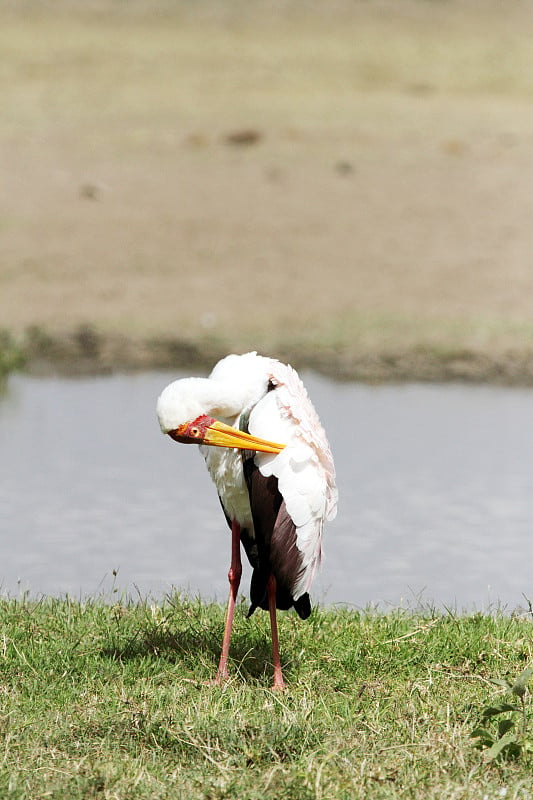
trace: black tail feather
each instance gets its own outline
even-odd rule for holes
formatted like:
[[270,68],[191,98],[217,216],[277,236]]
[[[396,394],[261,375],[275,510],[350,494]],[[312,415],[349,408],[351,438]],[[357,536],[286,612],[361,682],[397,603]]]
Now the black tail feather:
[[[293,606],[301,619],[307,619],[311,612],[310,596],[307,592],[295,600],[288,589],[278,583],[276,589],[276,607],[280,610],[288,610]],[[268,610],[268,602],[267,585],[269,574],[266,575],[257,569],[254,569],[251,580],[250,593],[251,604],[247,616],[249,618],[257,608]]]
[[301,619],[305,620],[310,616],[311,612],[311,607],[309,594],[305,593],[296,600],[294,602],[294,607]]

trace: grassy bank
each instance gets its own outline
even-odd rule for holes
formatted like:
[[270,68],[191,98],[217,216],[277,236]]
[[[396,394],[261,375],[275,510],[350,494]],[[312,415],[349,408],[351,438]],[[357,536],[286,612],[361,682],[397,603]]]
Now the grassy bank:
[[[503,331],[495,344],[475,345],[453,331],[447,340],[431,331],[406,332],[400,320],[389,321],[382,319],[373,321],[352,319],[349,324],[341,322],[279,339],[276,334],[242,335],[155,336],[144,338],[115,333],[105,333],[90,325],[82,325],[58,335],[33,325],[22,334],[14,335],[0,331],[0,380],[17,368],[39,375],[60,374],[69,376],[104,374],[119,371],[164,370],[209,371],[216,362],[228,353],[255,350],[288,362],[298,369],[313,370],[337,379],[370,382],[439,382],[456,381],[521,386],[533,386],[533,339],[525,325],[521,342],[510,342]],[[395,338],[397,329],[404,331]]]
[[525,798],[531,796],[531,756],[489,761],[469,737],[487,704],[510,697],[491,680],[516,676],[532,659],[531,620],[516,617],[448,615],[317,610],[305,625],[292,615],[283,615],[280,631],[288,690],[282,694],[272,693],[267,619],[265,613],[248,620],[239,612],[232,651],[232,681],[222,688],[205,685],[215,669],[223,623],[223,609],[174,597],[162,605],[45,599],[39,602],[4,600],[1,604],[0,690],[1,796],[8,798],[226,798],[473,798],[490,797]]

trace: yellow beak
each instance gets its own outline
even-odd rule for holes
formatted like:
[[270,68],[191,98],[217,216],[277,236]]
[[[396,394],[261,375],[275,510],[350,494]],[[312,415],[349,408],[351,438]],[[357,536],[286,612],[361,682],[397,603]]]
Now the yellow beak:
[[267,453],[278,454],[284,449],[285,445],[269,441],[252,435],[236,429],[215,419],[203,417],[192,423],[186,423],[168,433],[174,440],[183,443],[190,443],[257,451]]
[[285,445],[276,443],[253,436],[216,420],[207,430],[207,434],[203,443],[208,445],[252,450],[269,453],[278,454],[284,449]]

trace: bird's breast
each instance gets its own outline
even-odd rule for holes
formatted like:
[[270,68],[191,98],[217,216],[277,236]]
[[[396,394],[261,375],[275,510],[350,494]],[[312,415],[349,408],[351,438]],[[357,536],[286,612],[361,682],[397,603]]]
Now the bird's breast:
[[246,527],[252,533],[253,525],[248,493],[244,477],[241,451],[232,449],[220,448],[201,447],[209,473],[215,485],[225,511],[227,515],[231,520],[235,519],[241,527]]

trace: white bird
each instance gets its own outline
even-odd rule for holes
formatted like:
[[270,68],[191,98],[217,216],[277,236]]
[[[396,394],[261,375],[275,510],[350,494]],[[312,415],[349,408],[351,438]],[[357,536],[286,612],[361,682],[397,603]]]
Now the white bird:
[[241,542],[252,567],[250,616],[257,607],[270,611],[275,688],[284,688],[279,652],[276,610],[294,608],[302,619],[308,618],[311,610],[308,592],[321,558],[321,544],[324,521],[335,518],[337,503],[334,463],[326,435],[301,379],[293,368],[274,359],[252,353],[229,355],[218,362],[208,378],[188,378],[174,381],[164,389],[158,400],[157,413],[162,431],[178,442],[199,444],[232,532],[232,556],[228,576],[230,587],[223,643],[216,681],[221,682],[228,677],[227,664],[235,604],[242,571],[240,553]]

